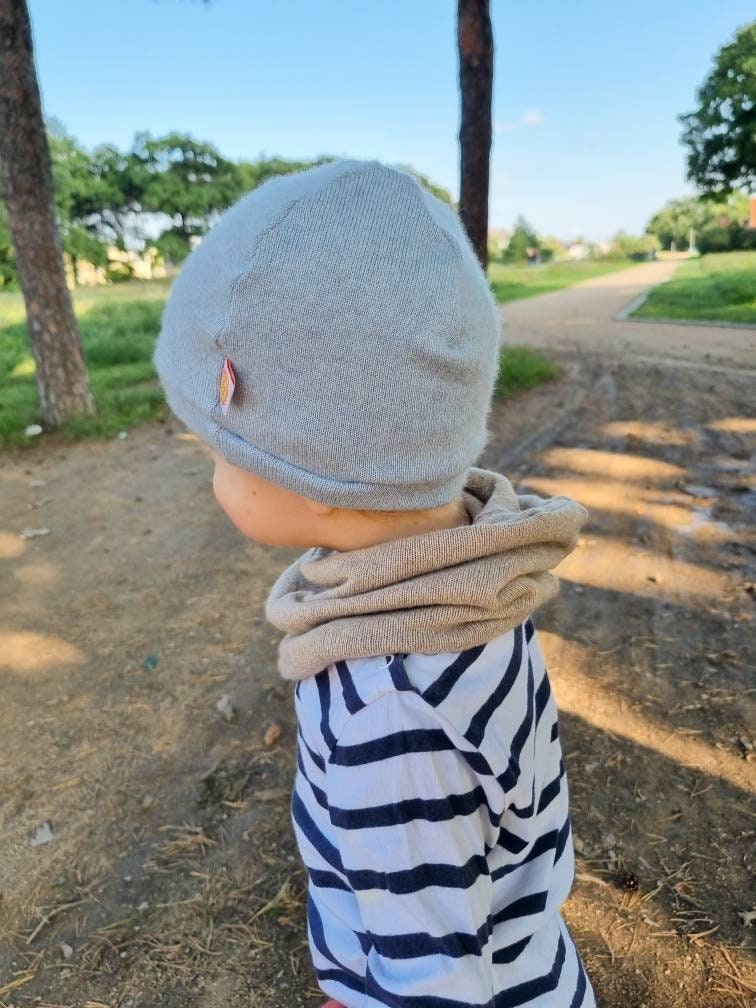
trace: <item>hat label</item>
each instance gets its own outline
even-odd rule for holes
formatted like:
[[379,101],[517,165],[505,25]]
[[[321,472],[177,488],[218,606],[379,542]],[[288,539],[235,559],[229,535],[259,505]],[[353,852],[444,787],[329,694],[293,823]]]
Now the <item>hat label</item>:
[[236,382],[235,374],[229,358],[225,357],[220,377],[219,388],[219,403],[221,410],[225,416],[228,412],[229,406],[235,390]]

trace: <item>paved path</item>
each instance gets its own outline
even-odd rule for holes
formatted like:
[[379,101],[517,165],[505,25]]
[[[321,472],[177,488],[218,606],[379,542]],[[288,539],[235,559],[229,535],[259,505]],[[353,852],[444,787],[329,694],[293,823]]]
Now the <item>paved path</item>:
[[695,326],[615,320],[613,316],[640,294],[670,277],[678,265],[676,261],[659,261],[634,267],[587,281],[565,290],[510,303],[502,307],[505,342],[588,352],[662,364],[672,362],[689,367],[698,365],[729,369],[756,368],[756,329],[736,329],[713,326]]

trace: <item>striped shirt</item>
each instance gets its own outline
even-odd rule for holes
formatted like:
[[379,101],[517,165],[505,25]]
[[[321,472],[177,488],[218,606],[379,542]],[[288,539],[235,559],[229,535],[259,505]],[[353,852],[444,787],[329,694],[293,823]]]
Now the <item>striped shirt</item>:
[[308,874],[307,923],[313,962],[322,991],[351,1008],[516,1008],[593,1008],[596,1000],[560,910],[573,881],[574,865],[566,781],[555,708],[543,657],[531,620],[483,645],[451,654],[412,653],[338,661],[295,687],[298,765],[291,808],[297,842]]

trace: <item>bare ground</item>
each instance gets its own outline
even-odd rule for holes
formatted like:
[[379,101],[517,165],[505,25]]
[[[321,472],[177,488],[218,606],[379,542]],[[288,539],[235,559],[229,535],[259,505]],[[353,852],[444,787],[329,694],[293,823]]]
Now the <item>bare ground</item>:
[[[172,419],[131,432],[126,440],[64,444],[51,437],[27,453],[2,458],[0,520],[0,706],[3,734],[0,767],[0,1005],[85,1008],[288,1008],[319,1004],[307,954],[301,873],[288,818],[294,735],[290,689],[273,672],[277,634],[263,619],[262,607],[269,585],[297,551],[270,549],[242,540],[213,501],[207,452]],[[536,618],[560,708],[578,857],[577,878],[566,914],[604,1008],[748,1008],[755,994],[752,861],[754,846],[753,654],[754,540],[749,529],[756,503],[753,332],[612,322],[611,315],[669,267],[656,263],[506,308],[507,339],[549,347],[563,367],[563,380],[494,407],[492,440],[479,464],[506,472],[521,488],[573,494],[593,515],[577,552],[562,565],[562,594]],[[215,705],[224,694],[233,702],[234,718],[226,721]],[[19,537],[29,527],[50,529],[46,536]]]

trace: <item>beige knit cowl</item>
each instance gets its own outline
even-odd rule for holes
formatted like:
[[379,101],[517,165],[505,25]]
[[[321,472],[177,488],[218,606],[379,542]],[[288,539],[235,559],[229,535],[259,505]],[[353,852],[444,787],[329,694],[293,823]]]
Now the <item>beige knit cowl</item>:
[[270,591],[265,607],[266,618],[285,634],[279,645],[278,670],[284,678],[298,680],[313,676],[336,660],[402,653],[444,653],[464,650],[487,642],[514,627],[558,593],[558,580],[550,571],[575,547],[580,529],[589,517],[585,507],[564,496],[545,499],[532,495],[517,495],[506,476],[471,466],[462,495],[472,524],[414,535],[373,546],[343,552],[320,547],[311,548],[281,574]]

